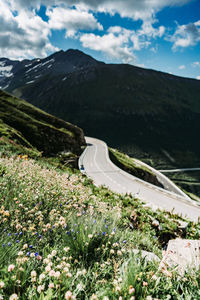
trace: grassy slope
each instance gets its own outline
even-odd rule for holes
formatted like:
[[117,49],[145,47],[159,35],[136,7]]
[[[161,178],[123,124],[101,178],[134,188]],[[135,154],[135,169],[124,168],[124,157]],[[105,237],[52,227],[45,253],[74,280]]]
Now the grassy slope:
[[[147,168],[140,164],[132,158],[125,154],[115,149],[109,149],[110,158],[116,165],[125,171],[131,174],[155,185],[162,187],[162,184],[160,184],[156,177],[152,172],[151,170]],[[165,173],[166,176],[170,178],[173,182],[187,193],[192,198],[197,201],[199,201],[200,191],[200,171],[195,171],[197,172],[174,173]]]
[[125,154],[115,149],[109,148],[109,154],[110,158],[116,165],[132,175],[137,177],[143,180],[151,183],[160,187],[163,187],[161,183],[160,184],[155,174],[153,174],[152,170],[142,165],[137,161]]
[[[62,171],[43,161],[38,162],[25,156],[18,156],[8,151],[0,154],[0,228],[1,232],[0,255],[0,270],[1,294],[7,299],[14,293],[18,295],[19,299],[63,299],[65,294],[70,292],[78,299],[103,299],[104,295],[112,299],[118,299],[120,295],[125,299],[130,299],[134,296],[138,299],[144,299],[148,296],[165,300],[168,294],[174,299],[186,299],[190,296],[194,299],[199,299],[199,274],[186,274],[181,282],[174,270],[168,278],[162,271],[158,272],[158,262],[146,263],[140,256],[136,258],[131,252],[132,249],[138,249],[152,251],[160,257],[163,248],[169,239],[177,237],[198,238],[200,227],[189,222],[186,232],[178,228],[178,220],[176,216],[158,211],[154,212],[149,208],[143,206],[142,202],[128,195],[122,196],[111,192],[104,188],[97,188],[83,175],[75,174],[69,169]],[[159,227],[155,224],[154,219],[159,220]]]
[[82,130],[75,126],[50,115],[31,105],[25,101],[14,97],[0,90],[0,135],[6,139],[16,143],[27,147],[38,153],[41,152],[45,155],[50,156],[62,151],[71,152],[76,155],[81,153],[81,145],[84,145],[84,138]]

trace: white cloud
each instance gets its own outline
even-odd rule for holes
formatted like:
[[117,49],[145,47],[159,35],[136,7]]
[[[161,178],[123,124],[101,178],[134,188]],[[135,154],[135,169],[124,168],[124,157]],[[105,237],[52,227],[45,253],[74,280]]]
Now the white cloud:
[[200,80],[200,76],[197,76],[196,79]]
[[100,51],[106,54],[110,57],[112,58],[119,59],[124,62],[126,63],[130,63],[134,61],[135,60],[135,56],[130,50],[127,45],[128,41],[128,37],[126,34],[122,34],[114,35],[114,33],[110,32],[109,33],[102,36],[92,34],[83,34],[80,38],[80,40],[85,48],[89,48],[93,50]]
[[48,22],[51,29],[65,29],[66,31],[66,36],[69,37],[73,37],[76,33],[77,31],[82,30],[93,30],[97,29],[99,30],[103,30],[103,28],[101,24],[97,22],[95,18],[92,14],[82,10],[78,9],[68,9],[61,7],[55,7],[57,8],[52,8],[48,9],[47,13],[46,13],[49,18],[49,22]]
[[1,5],[0,16],[0,24],[1,28],[0,35],[0,57],[4,56],[15,59],[15,58],[22,59],[20,58],[42,57],[46,56],[48,51],[55,51],[58,49],[50,44],[48,36],[50,35],[50,31],[47,23],[42,20],[39,16],[36,16],[34,11],[25,12],[21,10],[15,17],[13,14],[8,4],[5,1],[2,7]]
[[200,40],[200,21],[197,21],[197,22],[184,25],[178,25],[176,30],[174,34],[171,36],[170,41],[173,42],[173,46],[172,49],[175,50],[178,48],[182,47],[183,48],[191,46],[195,46]]
[[186,68],[185,65],[180,65],[178,68],[181,70],[185,69]]
[[62,5],[66,7],[69,7],[74,5],[78,5],[88,10],[90,9],[95,11],[99,11],[106,12],[112,14],[119,13],[123,17],[129,17],[135,20],[142,20],[151,19],[154,14],[158,11],[165,7],[170,6],[180,6],[192,1],[193,0],[91,0],[32,0],[9,0],[12,4],[13,8],[17,9],[21,8],[22,9],[29,9],[32,7],[37,7],[41,4],[49,6],[57,6]]
[[200,62],[197,61],[192,63],[192,67],[200,67]]

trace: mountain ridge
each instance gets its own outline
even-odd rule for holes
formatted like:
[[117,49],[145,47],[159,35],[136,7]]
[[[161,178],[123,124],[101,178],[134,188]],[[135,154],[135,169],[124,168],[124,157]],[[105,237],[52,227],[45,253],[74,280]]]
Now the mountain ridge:
[[[81,127],[87,136],[94,136],[106,141],[111,147],[116,148],[132,156],[143,160],[153,166],[160,168],[184,166],[196,166],[200,164],[200,143],[197,138],[200,128],[200,81],[193,79],[176,76],[158,71],[146,69],[126,64],[107,64],[97,61],[80,51],[70,49],[66,52],[60,51],[23,69],[20,76],[12,78],[13,83],[8,86],[6,90],[25,99],[44,110]],[[73,61],[77,60],[76,64],[77,68],[66,69],[63,60],[62,55],[70,57],[70,64],[74,66]],[[52,73],[51,59],[55,59],[59,69],[61,73]],[[60,56],[62,62],[56,61],[55,56]],[[8,78],[5,83],[8,84],[10,79]],[[86,65],[82,64],[82,58]]]

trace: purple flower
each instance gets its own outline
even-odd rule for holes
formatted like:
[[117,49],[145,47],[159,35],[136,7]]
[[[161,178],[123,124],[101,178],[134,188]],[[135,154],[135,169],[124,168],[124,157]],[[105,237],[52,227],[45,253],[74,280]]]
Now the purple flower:
[[8,233],[8,236],[11,236],[11,233]]
[[36,258],[39,254],[37,251],[35,254]]
[[5,244],[3,244],[3,247],[5,247]]
[[26,252],[28,253],[25,255],[30,256],[30,252]]
[[128,241],[124,240],[123,243],[126,243]]
[[11,242],[8,242],[8,246],[11,246]]
[[16,243],[19,243],[19,240],[16,240]]
[[18,233],[21,235],[23,235],[23,232]]
[[34,247],[32,245],[28,245],[30,246],[28,247],[32,249]]
[[105,236],[106,232],[103,232],[103,236]]

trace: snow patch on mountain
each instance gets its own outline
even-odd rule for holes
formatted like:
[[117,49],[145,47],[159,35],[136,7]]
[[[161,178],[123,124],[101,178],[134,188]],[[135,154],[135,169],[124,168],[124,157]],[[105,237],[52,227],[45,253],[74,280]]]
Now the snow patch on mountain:
[[6,67],[6,63],[5,61],[1,61],[0,64],[0,77],[11,77],[13,74],[11,71],[13,67],[12,65],[7,65]]

